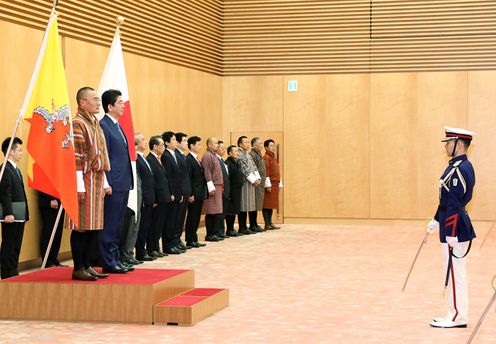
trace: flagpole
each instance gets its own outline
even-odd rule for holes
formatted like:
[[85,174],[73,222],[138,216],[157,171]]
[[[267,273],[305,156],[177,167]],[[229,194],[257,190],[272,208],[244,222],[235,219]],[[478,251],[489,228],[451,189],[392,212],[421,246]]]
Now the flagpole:
[[47,247],[46,250],[42,264],[41,269],[44,269],[46,265],[47,261],[51,248],[58,225],[59,224],[63,209],[63,206],[60,202],[59,210],[52,230],[50,239]]
[[2,165],[2,167],[0,173],[0,181],[2,180],[10,152],[10,151],[12,148],[14,138],[16,134],[18,128],[22,120],[23,114],[20,112],[16,122],[16,124],[11,136],[10,139],[9,143],[8,148],[5,154],[4,162]]
[[29,83],[27,92],[19,113],[14,129],[10,138],[8,149],[5,156],[4,162],[0,171],[0,181],[2,180],[8,158],[9,153],[12,147],[14,138],[16,134],[26,110],[34,85],[35,79],[38,73],[41,63],[41,57],[46,45],[48,28],[49,28],[54,16],[59,0],[54,0],[54,1],[49,19],[45,32],[39,54],[38,55],[34,70]]

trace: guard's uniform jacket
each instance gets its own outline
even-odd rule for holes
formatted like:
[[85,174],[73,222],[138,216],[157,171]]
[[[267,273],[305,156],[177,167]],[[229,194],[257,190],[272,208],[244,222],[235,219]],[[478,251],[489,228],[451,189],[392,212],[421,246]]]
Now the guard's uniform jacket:
[[471,200],[475,181],[475,175],[473,167],[466,155],[462,155],[450,160],[449,165],[442,175],[439,188],[440,202],[435,217],[439,224],[440,241],[446,244],[446,236],[457,237],[459,242],[464,242],[472,240],[476,235],[470,219],[465,209],[466,204]]

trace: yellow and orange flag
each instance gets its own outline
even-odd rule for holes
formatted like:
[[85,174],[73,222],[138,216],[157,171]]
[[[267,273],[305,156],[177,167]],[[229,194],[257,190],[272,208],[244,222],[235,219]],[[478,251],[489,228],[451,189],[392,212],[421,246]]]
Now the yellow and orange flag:
[[21,111],[27,121],[31,123],[27,144],[30,161],[28,171],[28,185],[33,188],[59,198],[68,215],[74,223],[78,223],[78,210],[77,187],[75,158],[73,142],[72,116],[69,104],[67,85],[58,30],[56,12],[52,11],[28,90]]

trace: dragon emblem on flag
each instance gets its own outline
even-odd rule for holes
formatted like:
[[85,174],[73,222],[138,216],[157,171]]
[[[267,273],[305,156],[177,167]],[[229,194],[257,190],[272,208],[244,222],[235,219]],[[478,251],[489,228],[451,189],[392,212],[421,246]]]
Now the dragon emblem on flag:
[[[39,106],[35,109],[34,109],[33,113],[41,116],[45,120],[47,124],[45,130],[48,134],[52,133],[55,129],[54,124],[60,121],[62,122],[63,126],[67,126],[69,124],[71,116],[70,108],[67,104],[62,106],[57,110],[53,98],[52,101],[52,112],[51,112],[43,107]],[[62,147],[67,150],[69,142],[72,142],[72,134],[66,132],[66,138],[62,142]]]

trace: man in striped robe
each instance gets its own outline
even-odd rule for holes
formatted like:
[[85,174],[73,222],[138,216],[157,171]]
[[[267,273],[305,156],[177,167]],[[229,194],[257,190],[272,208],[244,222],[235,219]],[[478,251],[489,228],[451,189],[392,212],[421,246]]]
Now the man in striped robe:
[[71,247],[74,264],[73,279],[80,280],[95,280],[109,275],[97,273],[89,264],[91,247],[98,245],[98,231],[103,229],[104,220],[103,215],[105,194],[111,194],[111,189],[106,180],[105,172],[110,170],[110,166],[104,134],[95,115],[99,112],[101,101],[96,91],[88,86],[79,90],[77,94],[78,111],[73,121],[74,144],[76,161],[77,186],[79,205],[79,223],[72,223]]

